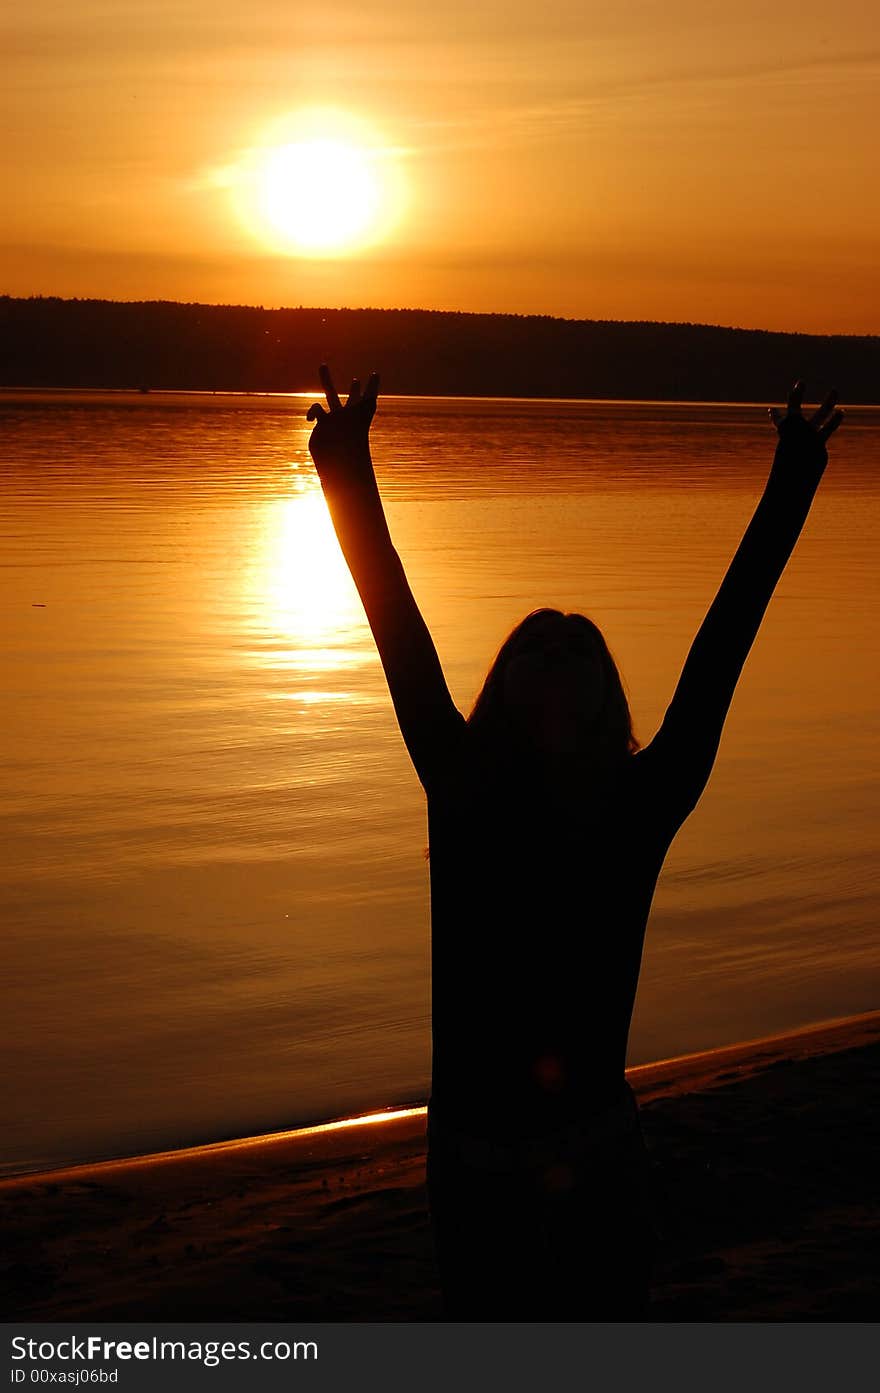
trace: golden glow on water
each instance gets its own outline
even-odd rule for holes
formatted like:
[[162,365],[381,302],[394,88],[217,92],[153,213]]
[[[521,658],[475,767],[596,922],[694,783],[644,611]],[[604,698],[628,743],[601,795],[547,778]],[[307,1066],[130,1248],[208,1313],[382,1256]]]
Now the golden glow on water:
[[[197,1158],[264,1147],[279,1142],[285,1142],[360,1127],[427,1115],[427,1105],[386,1110],[315,1125],[216,1142],[94,1162],[86,1164],[34,1171],[32,1178],[62,1175],[69,1181],[81,1175],[89,1175],[122,1169],[153,1168],[157,1163],[192,1160]],[[0,1187],[20,1183],[20,1176],[0,1177]]]
[[258,569],[264,577],[263,622],[298,645],[290,666],[318,671],[346,665],[358,656],[349,650],[332,646],[332,641],[346,638],[352,629],[364,623],[359,599],[340,550],[320,487],[315,483],[292,496],[267,505],[267,521],[262,554],[258,559]]
[[[136,403],[89,397],[27,402],[6,412],[3,649],[9,676],[0,698],[8,749],[1,768],[0,900],[7,974],[22,985],[6,1002],[5,1037],[16,1058],[5,1096],[5,1168],[156,1149],[184,1138],[256,1134],[291,1118],[352,1117],[384,1100],[427,1097],[430,1065],[429,928],[423,797],[397,730],[380,663],[308,460],[305,404],[210,396],[179,401],[149,395]],[[770,606],[734,698],[709,788],[671,850],[654,900],[631,1043],[634,1065],[876,1007],[878,671],[876,523],[880,506],[880,414],[852,410],[810,517]],[[766,417],[750,406],[484,402],[394,398],[383,403],[376,453],[393,536],[460,707],[466,710],[504,633],[539,602],[585,611],[603,628],[620,665],[643,740],[656,731],[695,633],[753,510],[773,448]],[[460,442],[479,410],[482,432],[479,468]]]
[[316,1135],[333,1131],[396,1120],[409,1117],[423,1116],[427,1117],[427,1106],[417,1106],[416,1107],[392,1109],[297,1129],[291,1135],[301,1136]]
[[[300,647],[286,654],[276,653],[272,655],[272,666],[279,670],[322,672],[328,669],[360,668],[364,660],[363,650],[331,647]],[[344,636],[340,630],[340,642]]]
[[305,704],[335,701],[342,701],[346,702],[356,699],[353,693],[340,690],[332,691],[312,691],[281,694],[284,699],[295,700]]

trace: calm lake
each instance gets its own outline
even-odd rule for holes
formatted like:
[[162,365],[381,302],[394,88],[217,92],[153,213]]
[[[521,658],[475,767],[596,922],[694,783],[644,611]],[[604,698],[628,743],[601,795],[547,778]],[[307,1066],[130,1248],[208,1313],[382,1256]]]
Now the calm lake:
[[[338,550],[307,451],[306,397],[8,393],[0,395],[3,626],[0,887],[4,933],[3,1168],[8,1171],[266,1131],[427,1098],[430,1073],[428,872],[424,799],[402,744],[369,630]],[[629,1056],[633,1064],[754,1037],[880,1005],[877,857],[880,635],[876,551],[880,517],[880,409],[850,409],[815,504],[743,673],[707,793],[674,842],[655,896]],[[776,439],[764,406],[384,398],[373,428],[374,457],[393,535],[461,709],[468,710],[494,653],[512,624],[540,603],[585,611],[603,628],[626,681],[639,737],[647,743],[660,723],[689,647],[762,491]]]

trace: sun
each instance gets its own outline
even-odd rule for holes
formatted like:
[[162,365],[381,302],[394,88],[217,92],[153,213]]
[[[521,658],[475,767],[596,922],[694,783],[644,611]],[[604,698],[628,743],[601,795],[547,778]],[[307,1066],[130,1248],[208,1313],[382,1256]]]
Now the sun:
[[380,202],[380,191],[377,178],[364,151],[340,141],[319,139],[293,143],[268,151],[260,176],[260,212],[267,224],[295,247],[307,253],[336,251],[367,240],[376,223]]
[[388,238],[400,222],[406,202],[401,155],[375,127],[351,113],[319,107],[286,116],[260,132],[234,163],[220,170],[216,181],[231,190],[237,216],[252,238],[274,253],[308,258],[346,257]]

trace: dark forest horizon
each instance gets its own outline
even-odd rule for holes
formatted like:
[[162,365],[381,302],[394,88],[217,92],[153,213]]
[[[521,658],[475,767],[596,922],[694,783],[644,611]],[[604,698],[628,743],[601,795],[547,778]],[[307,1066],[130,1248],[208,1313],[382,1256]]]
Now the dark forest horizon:
[[569,319],[546,316],[411,309],[283,308],[156,301],[119,301],[47,296],[0,297],[0,388],[305,392],[315,390],[318,361],[330,361],[340,382],[378,368],[385,393],[419,395],[644,400],[777,401],[796,377],[805,380],[808,397],[833,382],[845,404],[880,404],[880,335],[816,335],[683,322]]

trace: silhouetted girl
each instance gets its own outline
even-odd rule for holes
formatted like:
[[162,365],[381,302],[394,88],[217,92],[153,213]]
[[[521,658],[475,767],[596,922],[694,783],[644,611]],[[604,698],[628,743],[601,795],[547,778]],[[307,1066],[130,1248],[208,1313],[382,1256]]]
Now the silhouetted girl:
[[833,392],[808,420],[801,412],[802,384],[792,388],[787,413],[773,412],[780,436],[766,489],[688,657],[660,729],[646,748],[638,748],[618,671],[599,629],[586,617],[543,608],[527,616],[504,641],[468,720],[457,710],[389,534],[372,467],[367,435],[377,402],[378,376],[353,384],[344,406],[324,366],[320,373],[329,409],[313,404],[310,446],[336,531],[376,641],[404,741],[427,795],[431,873],[433,1066],[428,1128],[428,1194],[446,1315],[463,1320],[639,1320],[645,1315],[654,1241],[645,1185],[647,1164],[633,1097],[624,1076],[628,1032],[638,980],[645,927],[657,879],[671,842],[706,786],[733,691],[771,596],[801,530],[827,460],[825,443],[842,418]]

